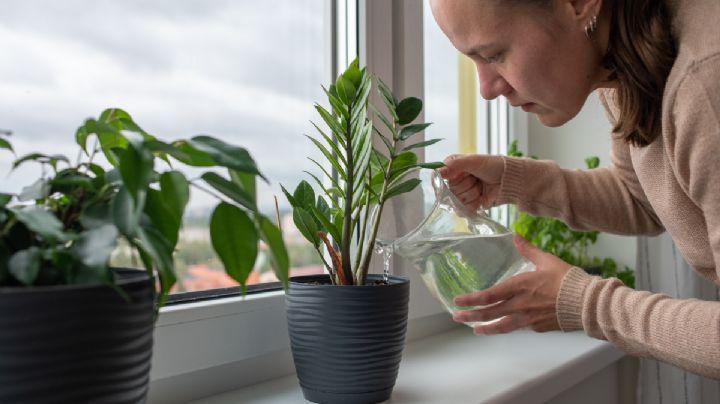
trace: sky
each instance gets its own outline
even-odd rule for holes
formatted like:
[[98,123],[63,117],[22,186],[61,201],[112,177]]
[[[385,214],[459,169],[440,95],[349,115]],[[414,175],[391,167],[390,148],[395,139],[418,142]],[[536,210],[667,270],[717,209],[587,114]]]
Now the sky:
[[[0,6],[0,129],[13,131],[11,140],[19,156],[29,152],[62,153],[75,160],[78,151],[73,139],[75,130],[87,117],[96,117],[107,107],[122,107],[148,132],[164,140],[187,138],[197,134],[208,134],[247,148],[256,160],[262,172],[271,179],[272,189],[260,188],[262,206],[271,206],[271,194],[279,194],[279,183],[294,187],[302,175],[301,170],[313,167],[304,157],[317,154],[302,133],[311,133],[310,119],[316,120],[314,102],[322,101],[322,86],[329,83],[329,52],[325,16],[325,1],[319,0],[155,0],[151,1],[65,0],[4,0]],[[39,169],[30,164],[2,178],[2,192],[17,192],[37,177]],[[201,209],[213,203],[213,199],[194,192],[191,208]],[[0,172],[8,172],[13,156],[3,152],[0,156]],[[199,171],[188,170],[188,176],[198,175]]]
[[[320,155],[302,134],[315,134],[309,120],[320,121],[313,107],[315,102],[324,103],[321,86],[330,83],[330,53],[325,7],[328,0],[3,0],[0,6],[0,128],[14,132],[11,140],[19,156],[32,152],[65,154],[74,162],[78,151],[73,132],[87,117],[96,117],[107,107],[125,108],[145,130],[163,140],[187,138],[197,134],[208,134],[247,148],[272,184],[259,186],[259,203],[266,212],[273,206],[272,195],[277,195],[281,205],[287,205],[278,185],[294,188],[301,179],[309,179],[301,170],[318,171],[305,157]],[[425,10],[425,23],[426,120],[434,122],[426,136],[447,138],[428,149],[428,160],[440,160],[457,149],[457,54]],[[0,151],[1,192],[18,192],[36,179],[41,170],[30,163],[6,176],[14,156]],[[194,189],[189,211],[204,212],[217,201]],[[200,169],[186,169],[188,177],[198,177]]]

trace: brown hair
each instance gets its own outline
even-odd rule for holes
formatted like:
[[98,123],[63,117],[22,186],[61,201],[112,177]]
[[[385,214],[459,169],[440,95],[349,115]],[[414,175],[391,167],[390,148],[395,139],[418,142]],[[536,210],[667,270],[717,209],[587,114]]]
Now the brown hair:
[[662,107],[662,99],[666,81],[677,55],[676,45],[672,36],[670,15],[664,0],[611,0],[608,5],[612,7],[609,44],[603,64],[613,72],[611,78],[619,83],[616,93],[616,100],[620,113],[614,131],[622,134],[626,141],[637,147],[644,147],[653,142],[661,133]]
[[[610,16],[610,29],[608,51],[603,60],[603,65],[612,72],[609,79],[619,83],[615,100],[620,112],[614,131],[623,134],[624,139],[630,144],[640,147],[647,146],[655,140],[661,132],[662,108],[662,99],[666,81],[677,55],[676,45],[671,33],[671,17],[664,0],[604,0],[603,7]],[[497,4],[504,6],[530,6],[547,9],[553,6],[551,0],[497,0]]]

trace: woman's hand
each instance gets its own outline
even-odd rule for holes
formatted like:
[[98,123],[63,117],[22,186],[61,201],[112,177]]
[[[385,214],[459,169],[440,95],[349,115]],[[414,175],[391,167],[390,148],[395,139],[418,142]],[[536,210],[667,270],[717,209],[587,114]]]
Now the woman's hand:
[[470,210],[474,211],[480,208],[488,208],[493,206],[497,198],[504,169],[504,162],[502,156],[482,155],[451,155],[444,160],[445,167],[439,170],[442,177],[448,180],[451,192]]
[[455,312],[453,316],[454,321],[463,322],[488,321],[503,318],[491,324],[473,327],[476,335],[490,335],[506,333],[522,328],[528,327],[537,332],[545,332],[559,329],[556,311],[556,302],[562,280],[572,266],[558,258],[539,249],[515,234],[513,240],[518,251],[536,265],[536,271],[518,274],[497,285],[481,291],[459,296],[453,300],[457,306],[493,306]]

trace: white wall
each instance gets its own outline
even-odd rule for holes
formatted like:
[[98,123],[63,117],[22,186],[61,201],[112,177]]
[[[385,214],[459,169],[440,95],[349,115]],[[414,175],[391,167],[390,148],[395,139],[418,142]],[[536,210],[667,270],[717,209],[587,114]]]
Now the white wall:
[[[581,112],[573,120],[558,128],[548,128],[539,123],[533,114],[529,116],[528,133],[529,154],[535,155],[542,159],[551,159],[557,161],[561,167],[570,168],[585,168],[584,158],[591,156],[598,156],[601,161],[601,166],[609,165],[610,137],[611,126],[606,118],[604,110],[597,96],[593,94],[588,100]],[[616,259],[620,270],[626,265],[635,269],[636,245],[635,237],[631,237],[602,234],[599,238],[598,242],[591,250],[591,254],[603,257],[610,257]]]

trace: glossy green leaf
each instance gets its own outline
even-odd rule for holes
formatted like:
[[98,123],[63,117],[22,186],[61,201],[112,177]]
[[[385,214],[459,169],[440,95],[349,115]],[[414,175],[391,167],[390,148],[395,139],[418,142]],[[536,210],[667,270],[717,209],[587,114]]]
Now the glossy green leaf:
[[596,156],[592,156],[585,159],[585,162],[588,169],[593,169],[598,167],[600,163],[600,159]]
[[268,251],[274,272],[276,276],[281,282],[286,289],[288,284],[289,260],[288,254],[281,233],[277,226],[264,216],[257,216],[258,223],[262,238],[269,247]]
[[321,106],[316,104],[315,108],[321,116],[324,121],[335,135],[343,138],[344,140],[345,135],[345,131],[338,121],[325,109]]
[[116,227],[111,224],[104,224],[99,227],[93,228],[82,233],[73,245],[72,252],[75,257],[86,266],[93,268],[105,268],[108,264],[111,254],[115,250],[117,238],[119,234]]
[[12,166],[12,170],[14,170],[23,164],[29,161],[35,161],[39,163],[51,164],[51,165],[55,166],[57,162],[61,161],[66,163],[66,164],[70,165],[70,162],[67,157],[58,154],[54,155],[50,155],[39,153],[31,153],[23,156],[19,158],[14,161]]
[[413,135],[422,131],[432,124],[430,123],[419,124],[409,125],[402,128],[399,134],[399,140],[406,140]]
[[311,137],[306,135],[306,137],[312,141],[313,143],[324,156],[328,162],[330,162],[332,166],[344,180],[347,176],[347,172],[346,174],[345,169],[332,154],[331,152],[327,150],[322,143]]
[[413,97],[409,97],[404,99],[398,104],[396,108],[397,120],[400,125],[404,125],[408,124],[417,118],[422,110],[422,102],[419,98]]
[[391,175],[394,175],[406,169],[416,166],[417,162],[417,155],[412,152],[403,152],[398,155],[391,161],[390,170]]
[[307,210],[311,206],[315,206],[315,193],[313,188],[307,181],[303,180],[298,185],[293,193],[293,197],[298,206]]
[[417,179],[418,178],[413,178],[399,184],[388,190],[388,191],[385,195],[385,200],[387,200],[398,195],[411,191],[421,183],[421,180]]
[[[316,175],[308,171],[302,171],[311,177],[324,193],[332,202],[335,205],[337,205],[336,199],[333,195],[329,190]],[[330,180],[334,183],[332,184],[337,184],[337,182],[333,180]],[[340,196],[344,195],[344,194],[341,190],[340,192]],[[339,186],[337,189],[339,190]]]
[[85,175],[69,173],[59,174],[48,182],[51,188],[51,192],[72,193],[80,189],[89,190],[94,189],[94,184],[93,179]]
[[346,78],[341,75],[337,79],[335,85],[338,96],[343,103],[348,105],[352,104],[355,99],[355,95],[356,89],[352,82]]
[[10,152],[14,152],[14,150],[10,142],[5,139],[1,138],[0,139],[0,149],[6,149],[12,151]]
[[[324,229],[328,233],[338,242],[341,240],[341,225],[339,226],[333,222],[332,217],[327,216],[317,208],[313,206],[310,210],[314,216],[321,224]],[[342,212],[338,208],[335,212]],[[328,211],[333,212],[333,208]]]
[[338,98],[327,90],[323,88],[325,92],[329,102],[332,108],[336,115],[343,117],[346,119],[350,118],[348,111],[348,107]]
[[110,204],[104,203],[100,203],[89,206],[85,209],[79,219],[80,222],[84,229],[89,229],[102,226],[106,224],[114,224],[113,217]]
[[255,204],[257,204],[256,175],[250,173],[246,173],[231,169],[228,169],[229,174],[231,181],[239,186],[246,191],[251,198]]
[[384,82],[382,79],[378,78],[378,89],[382,99],[386,104],[386,105],[391,113],[395,114],[396,105],[397,106],[399,101],[395,98],[390,89]]
[[345,144],[332,139],[313,123],[312,123],[328,145],[331,147],[333,152],[334,152],[333,156],[338,158],[344,166],[348,165],[343,152],[338,145],[342,145],[342,147],[345,147]]
[[330,213],[330,207],[323,197],[320,195],[317,196],[316,208],[318,212],[324,215],[329,217]]
[[201,177],[203,180],[215,189],[239,204],[253,211],[257,211],[257,207],[252,197],[246,191],[236,184],[231,181],[226,179],[214,172],[206,172]]
[[181,221],[186,207],[190,197],[190,191],[187,179],[185,177],[180,171],[168,171],[160,175],[160,188],[162,195],[162,199],[167,206],[178,220]]
[[34,284],[40,270],[41,264],[41,250],[37,247],[33,246],[25,250],[18,251],[12,255],[8,263],[8,269],[15,279],[25,285],[30,285]]
[[130,147],[126,148],[120,157],[119,165],[118,167],[123,183],[138,207],[142,198],[140,194],[145,191],[149,184],[154,162],[152,154],[146,149],[142,145],[139,141],[134,141],[130,143]]
[[172,249],[165,238],[158,230],[151,226],[145,226],[137,230],[138,237],[142,245],[145,252],[149,257],[158,275],[160,286],[160,293],[158,297],[158,305],[162,306],[165,302],[168,293],[176,281],[174,266],[172,255]]
[[[128,237],[134,237],[138,229],[144,203],[135,204],[129,193],[125,187],[121,187],[118,192],[114,197],[111,203],[111,210],[114,223],[120,233]],[[145,198],[144,192],[140,197]]]
[[254,267],[258,250],[258,236],[255,225],[245,212],[233,205],[226,203],[220,203],[213,212],[210,223],[210,235],[213,248],[220,258],[228,275],[239,283],[244,291],[247,278]]
[[281,189],[282,191],[285,195],[288,201],[293,208],[300,207],[300,206],[298,203],[285,187],[281,185]]
[[428,140],[409,145],[403,148],[402,151],[408,151],[412,149],[419,148],[424,148],[428,146],[432,145],[444,139],[430,139]]
[[192,166],[203,167],[215,166],[215,162],[209,154],[196,149],[185,140],[179,140],[169,144],[156,140],[155,140],[145,142],[147,147],[154,152],[163,153],[171,156],[182,163]]
[[23,223],[27,228],[48,239],[61,241],[71,239],[69,234],[64,233],[62,222],[52,213],[40,206],[32,205],[32,206],[13,208],[11,210],[19,221]]
[[0,207],[4,207],[11,201],[13,196],[12,194],[0,193]]
[[149,217],[153,224],[162,234],[168,242],[172,249],[176,246],[178,239],[178,235],[181,224],[181,217],[177,215],[175,211],[170,206],[168,202],[164,197],[161,191],[150,189],[147,193],[144,212]]
[[343,72],[342,77],[343,77],[353,84],[354,87],[358,87],[360,84],[364,76],[364,69],[360,70],[357,57],[353,62],[350,63],[347,69]]
[[445,166],[443,162],[428,162],[426,163],[421,163],[417,164],[417,167],[428,169],[436,169],[441,168]]
[[293,220],[296,227],[305,238],[317,248],[321,241],[317,233],[319,229],[313,216],[306,210],[302,208],[295,208],[293,211]]
[[233,169],[242,172],[254,174],[259,176],[267,181],[267,180],[260,172],[257,167],[255,162],[246,149],[242,147],[231,145],[213,137],[204,136],[196,136],[191,139],[190,143],[194,148],[211,156],[216,163],[224,167]]

